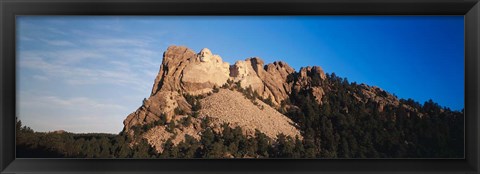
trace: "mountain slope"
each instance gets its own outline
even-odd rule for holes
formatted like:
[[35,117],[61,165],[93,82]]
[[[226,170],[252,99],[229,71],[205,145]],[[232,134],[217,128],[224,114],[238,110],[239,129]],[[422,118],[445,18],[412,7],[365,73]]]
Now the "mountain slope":
[[[243,136],[252,137],[263,136],[274,141],[273,147],[285,153],[279,154],[275,151],[274,156],[287,156],[295,154],[305,157],[326,157],[330,158],[345,157],[410,157],[461,156],[463,151],[463,111],[452,111],[433,102],[429,101],[422,105],[410,99],[404,100],[377,87],[364,84],[351,83],[345,78],[338,77],[334,73],[326,75],[320,66],[302,68],[297,72],[286,63],[280,61],[264,65],[264,61],[257,57],[240,60],[231,65],[226,62],[206,48],[197,53],[185,47],[171,45],[165,52],[159,72],[154,82],[151,94],[136,111],[126,117],[124,132],[133,137],[133,144],[141,138],[146,138],[149,144],[161,152],[164,146],[179,146],[183,142],[203,141],[204,133],[211,130],[221,138],[227,129],[241,128]],[[217,138],[217,149],[229,143]],[[288,148],[291,141],[295,141],[296,151]],[[214,156],[230,156],[233,152],[223,152]],[[291,138],[287,142],[284,135]],[[257,154],[249,154],[255,156],[265,156]],[[205,144],[198,146],[205,148]]]
[[185,47],[171,46],[166,51],[158,74],[154,82],[151,94],[136,111],[128,115],[124,122],[124,129],[119,135],[101,134],[76,134],[60,131],[46,133],[34,131],[17,120],[16,125],[16,153],[22,157],[123,158],[464,158],[464,111],[453,111],[430,100],[422,104],[410,99],[402,99],[378,87],[349,81],[332,73],[326,73],[318,66],[304,67],[296,71],[283,61],[266,64],[259,58],[248,58],[231,65],[222,61],[220,56],[212,54],[210,50],[204,49],[197,53]]
[[[222,60],[220,56],[212,54],[210,50],[205,48],[196,54],[190,49],[184,47],[170,46],[165,53],[162,64],[154,83],[151,95],[148,99],[145,99],[142,106],[126,118],[124,122],[125,127],[124,131],[136,137],[143,137],[160,152],[163,148],[163,144],[170,138],[175,146],[185,139],[186,134],[198,140],[201,131],[205,130],[198,125],[207,117],[212,121],[209,127],[218,132],[222,132],[222,124],[226,123],[233,128],[238,126],[242,128],[245,135],[254,136],[256,129],[272,139],[276,139],[279,134],[295,137],[302,138],[300,132],[292,121],[272,107],[287,98],[291,85],[285,83],[288,75],[292,73],[293,69],[283,62],[277,62],[265,66],[263,70],[263,61],[258,58],[250,58],[243,61],[238,61],[232,66]],[[246,99],[239,91],[245,92],[247,88],[251,90],[249,95],[255,94],[255,98]],[[195,102],[199,102],[203,107],[199,112],[194,108]],[[181,125],[183,120],[188,118],[192,125]],[[269,105],[258,99],[268,99]],[[148,126],[148,130],[139,130],[139,128]],[[225,89],[217,90],[223,85]],[[217,93],[211,93],[216,89]],[[162,124],[157,124],[161,120]],[[191,101],[192,97],[196,99]],[[197,115],[192,118],[193,114]]]
[[253,103],[240,93],[238,92],[225,89],[221,89],[218,93],[209,96],[201,100],[202,108],[200,111],[200,115],[204,116],[208,116],[221,123],[231,123],[233,127],[238,126],[243,128],[247,135],[254,135],[256,129],[265,134],[270,138],[275,139],[277,135],[282,133],[287,136],[296,137],[302,137],[298,129],[295,127],[293,122],[288,118],[262,101],[255,99]]

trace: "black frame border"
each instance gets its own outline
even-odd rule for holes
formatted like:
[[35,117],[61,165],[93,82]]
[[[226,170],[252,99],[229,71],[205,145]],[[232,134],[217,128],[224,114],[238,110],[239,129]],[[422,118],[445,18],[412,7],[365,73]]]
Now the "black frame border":
[[[199,1],[195,0],[104,0],[100,1],[90,0],[0,0],[0,85],[0,173],[143,173],[323,173],[357,172],[362,173],[423,173],[427,172],[442,173],[479,173],[480,160],[479,129],[479,97],[480,19],[480,5],[479,0],[328,0],[232,0],[228,1],[216,0]],[[465,148],[465,159],[344,159],[340,160],[328,159],[260,159],[256,160],[246,159],[223,160],[219,159],[190,160],[182,159],[156,159],[152,160],[138,159],[15,159],[15,50],[15,18],[19,15],[465,15],[465,135],[466,139]]]

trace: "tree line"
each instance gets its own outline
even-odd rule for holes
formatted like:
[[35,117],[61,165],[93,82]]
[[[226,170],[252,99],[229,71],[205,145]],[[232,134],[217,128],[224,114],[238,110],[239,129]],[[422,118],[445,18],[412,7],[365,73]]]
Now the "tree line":
[[[386,105],[380,110],[378,103],[371,101],[364,102],[357,100],[353,94],[359,94],[363,87],[354,82],[350,83],[347,79],[326,73],[326,80],[313,76],[312,81],[312,86],[319,86],[328,90],[322,98],[321,106],[316,102],[311,88],[305,88],[298,91],[293,90],[289,98],[281,103],[280,111],[294,121],[300,130],[303,138],[285,136],[281,133],[274,140],[257,130],[254,136],[244,135],[241,127],[232,127],[227,124],[222,125],[222,132],[215,132],[208,126],[209,116],[203,119],[201,136],[198,140],[186,134],[184,141],[174,146],[171,138],[164,143],[164,151],[160,154],[142,138],[138,138],[141,134],[158,125],[165,125],[170,132],[177,126],[174,122],[167,123],[165,115],[153,123],[132,127],[135,135],[129,135],[123,131],[118,134],[77,134],[65,132],[61,133],[46,133],[34,131],[17,120],[16,130],[17,136],[17,157],[118,158],[417,158],[440,158],[463,157],[464,147],[464,111],[453,111],[430,100],[422,104],[410,99],[400,99],[398,106]],[[188,115],[181,124],[188,126],[192,118],[197,118],[201,107],[199,100],[206,96],[192,96],[184,93],[185,98],[192,108],[190,113],[176,108],[176,114]],[[272,106],[272,98],[263,99],[251,87],[241,88],[239,83],[230,80],[220,88],[240,91],[248,99],[254,102],[257,98]],[[299,79],[296,74],[289,76],[289,82],[295,82]],[[219,87],[214,87],[213,93],[219,92]],[[379,94],[386,98],[387,93],[383,92]],[[284,107],[288,105],[293,105],[298,107]]]
[[[382,111],[379,111],[379,104],[373,101],[363,102],[356,99],[352,94],[361,92],[362,86],[355,83],[349,83],[346,78],[340,78],[333,73],[327,75],[325,80],[314,79],[313,83],[329,90],[323,97],[322,105],[316,104],[311,89],[305,89],[298,91],[293,91],[288,104],[294,103],[300,110],[289,110],[284,113],[297,123],[305,138],[304,143],[310,154],[320,158],[412,158],[463,157],[464,145],[464,111],[453,111],[430,100],[424,103],[423,105],[411,99],[405,100],[401,98],[399,106],[385,105]],[[403,105],[410,106],[412,109],[406,109]]]
[[143,138],[136,141],[132,141],[132,137],[123,132],[117,135],[109,134],[77,134],[65,132],[60,133],[52,132],[47,133],[41,132],[35,132],[28,127],[22,125],[21,121],[17,119],[16,134],[16,152],[17,158],[126,158],[260,158],[275,157],[279,158],[298,157],[304,157],[304,149],[302,141],[297,138],[296,139],[280,134],[276,140],[273,140],[256,129],[255,136],[245,136],[241,127],[237,127],[233,128],[227,124],[222,124],[223,132],[216,132],[207,126],[202,132],[199,140],[185,134],[185,140],[176,145],[172,144],[172,139],[168,139],[164,144],[164,151],[160,154]]

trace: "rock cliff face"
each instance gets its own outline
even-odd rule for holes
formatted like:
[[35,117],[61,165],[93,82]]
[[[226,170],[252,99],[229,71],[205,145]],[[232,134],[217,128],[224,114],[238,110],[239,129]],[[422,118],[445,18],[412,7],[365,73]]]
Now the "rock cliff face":
[[222,61],[221,57],[217,55],[213,55],[210,50],[205,48],[197,54],[192,50],[185,47],[174,46],[170,46],[164,54],[160,70],[154,82],[151,95],[138,110],[129,115],[124,121],[125,129],[128,131],[133,125],[140,125],[152,122],[159,119],[162,114],[166,114],[167,122],[171,120],[177,107],[183,110],[189,110],[191,106],[187,103],[181,94],[186,93],[193,95],[205,94],[212,91],[215,86],[218,87],[226,83],[230,73],[228,63]]
[[320,104],[322,103],[322,98],[325,93],[324,89],[322,87],[322,83],[326,78],[326,76],[322,68],[318,66],[312,66],[314,67],[309,67],[301,68],[299,73],[298,74],[298,78],[296,82],[293,87],[295,91],[306,90],[310,90],[311,88],[312,93],[315,98],[316,102]]
[[195,95],[211,92],[214,86],[220,86],[226,83],[229,78],[229,63],[223,62],[221,57],[217,55],[213,55],[211,51],[207,48],[203,49],[197,54],[193,51],[185,47],[171,46],[165,52],[160,70],[155,80],[151,95],[154,96],[157,92],[166,91],[176,91],[180,90]]
[[[211,94],[214,88],[222,86],[230,81],[240,85],[240,88],[251,88],[259,95],[260,99],[268,99],[273,106],[278,106],[283,101],[287,99],[292,89],[293,81],[287,82],[288,78],[296,71],[283,61],[275,62],[265,65],[259,57],[249,58],[231,65],[223,61],[221,57],[212,53],[209,49],[205,48],[198,53],[185,47],[177,46],[170,46],[164,53],[159,72],[155,79],[151,94],[136,111],[127,116],[124,122],[126,132],[133,136],[135,126],[140,127],[165,118],[166,122],[181,123],[181,118],[186,117],[174,111],[181,110],[191,114],[192,106],[184,99],[186,94],[195,96],[200,95]],[[173,129],[175,133],[168,131],[167,125],[154,127],[142,135],[153,146],[159,151],[162,151],[162,145],[167,139],[172,138],[174,144],[181,142],[186,134],[195,138],[199,138],[201,119],[208,117],[212,119],[212,128],[219,131],[220,125],[226,123],[232,126],[241,126],[247,135],[253,136],[256,129],[264,133],[271,138],[275,139],[277,135],[282,133],[289,136],[302,138],[301,134],[292,121],[275,109],[259,100],[253,101],[246,99],[239,93],[235,91],[222,89],[220,93],[216,93],[200,101],[204,107],[200,112],[198,118],[194,118],[191,125]]]
[[[159,151],[163,150],[161,146],[168,138],[173,138],[175,144],[181,142],[186,134],[199,139],[201,118],[209,117],[213,119],[212,128],[217,129],[224,123],[244,128],[246,134],[251,136],[256,128],[272,138],[281,133],[292,137],[297,136],[302,138],[299,131],[291,120],[277,111],[283,107],[296,108],[294,102],[283,106],[283,101],[287,101],[293,92],[309,92],[320,106],[325,101],[324,94],[336,92],[329,87],[327,76],[321,67],[317,66],[302,68],[297,72],[285,62],[278,61],[265,65],[264,61],[257,57],[249,58],[235,62],[233,65],[223,61],[221,57],[212,53],[209,49],[205,48],[198,53],[185,47],[177,46],[170,46],[164,53],[159,72],[155,79],[151,94],[136,111],[128,115],[124,121],[125,131],[133,135],[134,133],[133,127],[145,125],[164,118],[168,122],[178,123],[189,114],[193,113],[191,103],[187,102],[185,95],[196,96],[200,95],[208,97],[198,101],[205,107],[198,112],[199,116],[192,120],[192,125],[173,129],[176,131],[167,131],[167,125],[153,127],[142,136]],[[360,91],[350,93],[361,102],[373,101],[379,105],[378,109],[382,110],[385,105],[399,105],[398,98],[376,87],[372,87],[362,84]],[[241,94],[233,90],[221,89],[219,93],[217,88],[233,82],[244,89],[250,88],[264,101],[271,101],[270,106],[259,100],[250,100],[243,98]],[[182,114],[177,111],[184,111]]]
[[240,83],[243,88],[251,87],[255,91],[264,99],[270,98],[274,105],[279,105],[283,100],[287,99],[292,87],[293,83],[286,82],[289,75],[296,71],[284,62],[275,62],[265,65],[263,61],[259,58],[249,58],[243,61],[238,61],[233,65],[223,61],[219,55],[214,55],[209,49],[205,48],[198,53],[185,47],[177,46],[170,46],[164,53],[162,63],[158,74],[154,82],[150,97],[144,101],[143,105],[125,119],[124,124],[127,131],[134,125],[140,125],[152,122],[159,119],[162,114],[166,115],[168,121],[170,121],[174,115],[174,109],[178,107],[183,110],[189,110],[191,106],[187,103],[181,94],[186,93],[193,95],[205,94],[211,92],[213,88],[222,86],[229,80]]
[[281,61],[272,63],[265,65],[262,59],[254,57],[256,58],[249,58],[244,61],[238,61],[230,67],[230,75],[235,82],[240,82],[241,86],[245,88],[251,86],[253,90],[260,94],[261,97],[265,99],[271,98],[273,103],[273,104],[277,105],[287,98],[291,91],[292,83],[287,83],[287,79],[289,75],[295,72],[289,65]]
[[362,89],[361,92],[361,97],[356,98],[359,100],[364,100],[362,101],[367,102],[367,100],[370,100],[376,103],[378,103],[379,112],[382,112],[385,105],[391,105],[398,106],[399,102],[398,98],[380,88],[374,86],[372,87],[365,84],[361,84]]

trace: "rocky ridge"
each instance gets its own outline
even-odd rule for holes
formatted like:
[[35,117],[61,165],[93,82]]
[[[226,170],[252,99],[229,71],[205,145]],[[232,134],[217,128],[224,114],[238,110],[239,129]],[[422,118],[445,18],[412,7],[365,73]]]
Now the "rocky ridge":
[[[325,100],[323,96],[329,92],[335,92],[330,90],[326,75],[321,67],[317,66],[301,68],[298,73],[285,62],[279,61],[267,64],[260,58],[254,57],[238,61],[232,65],[223,61],[221,57],[212,53],[209,49],[205,48],[198,53],[188,48],[180,46],[171,46],[164,52],[162,63],[152,88],[151,94],[136,111],[128,115],[124,122],[124,131],[134,135],[133,127],[149,124],[161,119],[165,119],[167,123],[172,122],[177,123],[182,118],[192,113],[192,105],[187,102],[184,96],[186,94],[195,96],[204,95],[210,96],[200,101],[204,108],[200,112],[200,117],[193,119],[191,126],[177,127],[173,132],[166,131],[167,126],[157,126],[142,135],[161,152],[161,145],[166,139],[173,138],[175,144],[183,140],[186,134],[199,139],[201,130],[200,125],[201,119],[208,116],[214,120],[212,127],[218,129],[220,124],[228,123],[232,126],[240,126],[246,130],[245,134],[251,134],[257,129],[272,138],[281,133],[290,136],[301,136],[294,123],[284,115],[278,112],[282,107],[295,108],[295,104],[285,104],[292,92],[309,91],[314,97],[316,102],[321,105]],[[361,91],[351,94],[361,102],[373,101],[379,104],[379,111],[386,105],[398,105],[399,101],[396,97],[376,87],[363,85]],[[213,90],[232,82],[238,84],[240,88],[250,88],[264,101],[269,101],[268,105],[259,100],[254,101],[256,107],[252,107],[251,101],[240,99],[241,94],[235,91],[221,89],[219,93],[212,94]],[[177,114],[176,110],[185,111],[186,114]],[[242,104],[237,106],[232,100]],[[263,109],[257,109],[259,105]],[[246,105],[245,101],[251,103]]]
[[293,83],[286,82],[289,75],[295,72],[289,65],[280,61],[264,65],[264,61],[259,58],[248,58],[243,61],[237,61],[234,65],[230,65],[222,60],[220,56],[212,54],[210,50],[206,48],[197,53],[192,50],[185,47],[177,46],[170,46],[164,53],[160,70],[154,82],[150,97],[144,101],[143,105],[138,110],[131,114],[125,119],[124,124],[126,130],[135,125],[148,123],[158,119],[161,114],[165,114],[169,122],[174,115],[174,109],[178,107],[183,110],[189,110],[191,106],[188,105],[181,94],[186,93],[193,95],[205,94],[211,92],[214,87],[219,87],[231,80],[235,82],[239,82],[242,88],[252,87],[262,98],[266,99],[271,98],[274,105],[278,105],[287,98],[291,90]]

